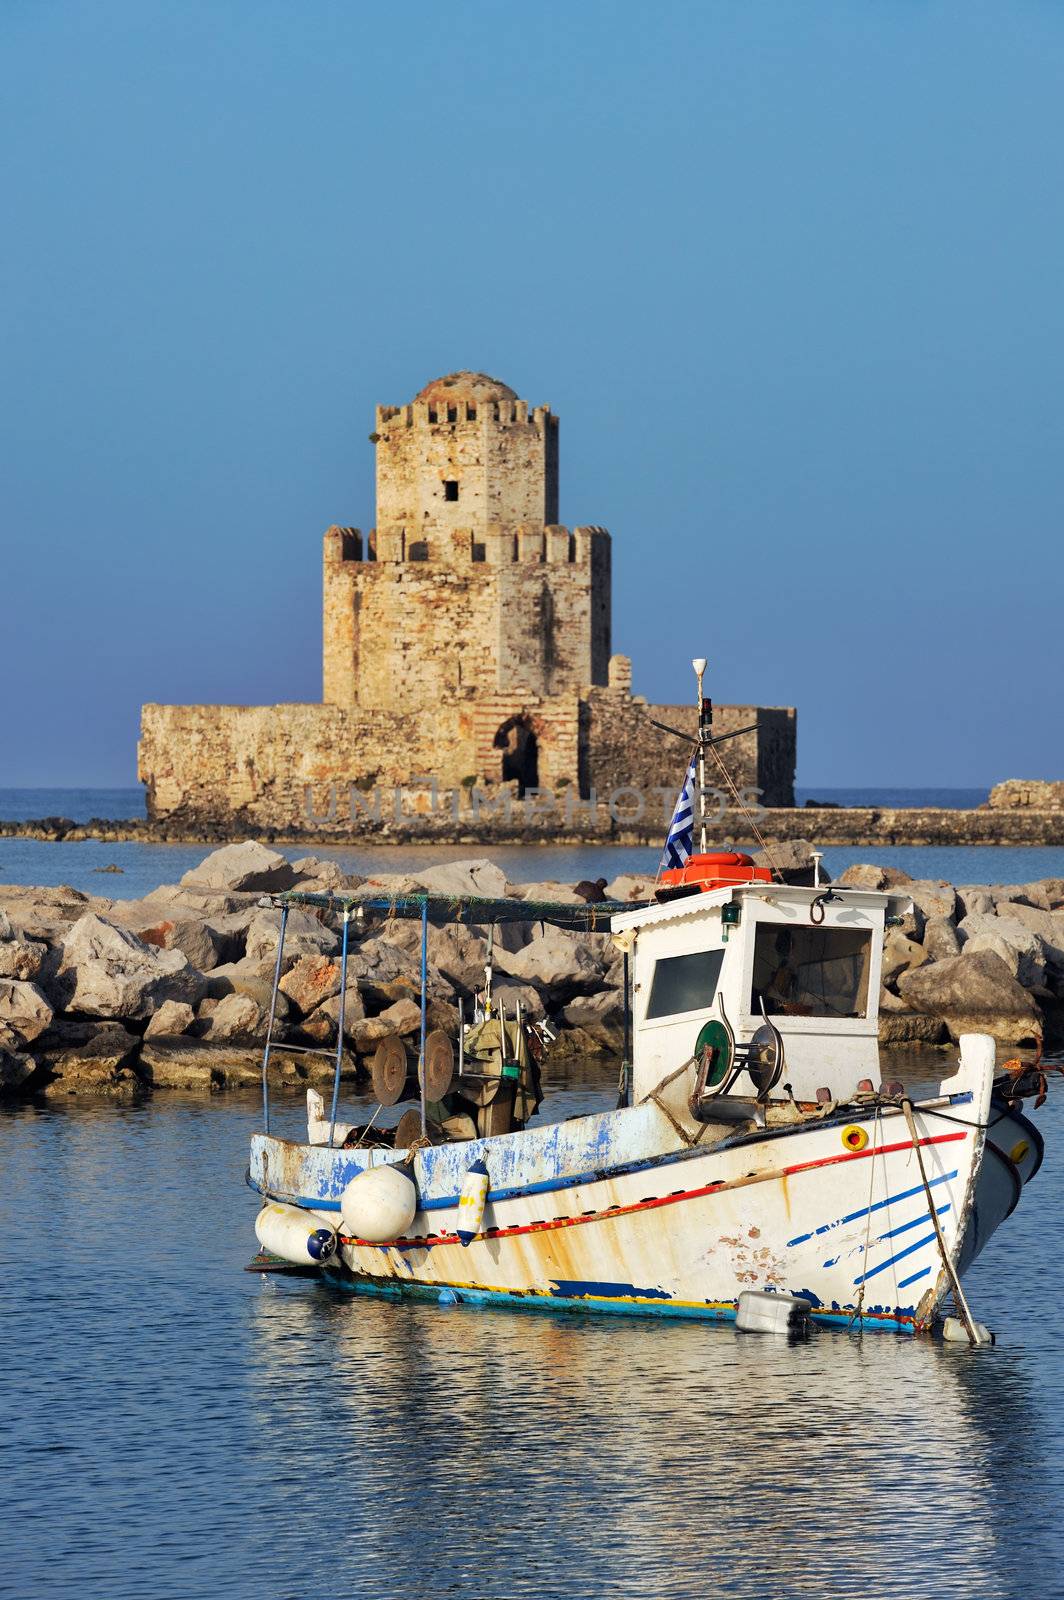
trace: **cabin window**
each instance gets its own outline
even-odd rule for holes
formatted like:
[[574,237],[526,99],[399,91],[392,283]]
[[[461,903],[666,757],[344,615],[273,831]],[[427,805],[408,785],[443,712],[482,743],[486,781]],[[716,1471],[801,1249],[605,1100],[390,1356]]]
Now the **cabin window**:
[[872,934],[870,930],[827,929],[759,923],[756,934],[750,1011],[754,1016],[760,1014],[763,1000],[765,1012],[771,1015],[847,1018],[860,1018],[867,1014]]
[[457,480],[444,480],[444,496],[446,501],[457,502],[459,498],[459,485]]
[[659,959],[655,965],[646,1014],[648,1020],[709,1008],[714,1000],[725,951],[718,949]]

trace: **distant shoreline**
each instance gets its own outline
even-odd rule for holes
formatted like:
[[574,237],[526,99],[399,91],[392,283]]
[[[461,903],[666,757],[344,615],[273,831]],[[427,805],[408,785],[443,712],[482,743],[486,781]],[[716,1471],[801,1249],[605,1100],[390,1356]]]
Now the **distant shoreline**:
[[[76,822],[62,816],[0,822],[0,838],[23,838],[49,842],[83,841],[218,845],[251,837],[272,843],[364,846],[431,844],[488,847],[495,845],[562,846],[587,844],[629,846],[660,844],[662,830],[655,824],[635,826],[615,821],[582,828],[558,827],[558,819],[545,818],[541,826],[486,821],[475,830],[448,817],[412,815],[399,821],[365,822],[359,827],[326,824],[291,830],[267,829],[248,819],[237,818],[223,826],[190,818],[157,823],[137,818]],[[756,814],[757,829],[764,837],[779,840],[806,840],[818,846],[1064,846],[1064,810],[980,807],[971,809],[810,806],[768,809]],[[754,843],[751,830],[736,818],[733,843]]]

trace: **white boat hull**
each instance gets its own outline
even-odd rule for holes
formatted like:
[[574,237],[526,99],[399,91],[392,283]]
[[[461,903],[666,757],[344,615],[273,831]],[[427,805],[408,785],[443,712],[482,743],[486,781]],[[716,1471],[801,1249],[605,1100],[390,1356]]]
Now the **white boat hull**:
[[[709,1318],[734,1317],[738,1295],[749,1288],[804,1297],[818,1321],[915,1332],[930,1326],[949,1287],[942,1244],[954,1265],[967,1266],[1017,1200],[1017,1171],[999,1152],[983,1167],[993,1054],[971,1050],[943,1096],[916,1108],[915,1124],[923,1171],[906,1120],[898,1109],[870,1107],[727,1140],[709,1149],[686,1145],[655,1104],[492,1139],[420,1152],[416,1163],[421,1205],[405,1238],[381,1245],[346,1237],[325,1276],[359,1293],[418,1295],[542,1307]],[[370,1154],[261,1138],[253,1143],[253,1186],[336,1219],[337,1195]],[[456,1234],[461,1173],[479,1155],[487,1161],[493,1184],[479,1234],[466,1248]],[[943,1240],[930,1217],[929,1191]]]

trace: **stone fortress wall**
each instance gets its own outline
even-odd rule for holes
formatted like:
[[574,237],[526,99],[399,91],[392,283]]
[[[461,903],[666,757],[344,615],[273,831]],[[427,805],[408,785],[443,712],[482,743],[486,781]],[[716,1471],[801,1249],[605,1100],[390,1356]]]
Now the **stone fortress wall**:
[[[689,746],[653,727],[652,717],[694,736],[694,707],[653,707],[631,693],[631,662],[611,652],[611,538],[603,527],[558,524],[558,418],[544,405],[531,410],[511,389],[479,373],[456,373],[427,385],[411,404],[376,411],[377,523],[364,537],[359,528],[334,526],[325,533],[323,572],[323,702],[274,706],[144,706],[138,766],[152,820],[285,830],[335,805],[335,790],[406,786],[414,812],[425,809],[429,774],[441,789],[486,793],[537,790],[584,799],[625,788],[678,790]],[[796,718],[791,708],[721,707],[716,714],[716,732],[755,725],[721,752],[739,789],[760,789],[765,804],[792,804]]]

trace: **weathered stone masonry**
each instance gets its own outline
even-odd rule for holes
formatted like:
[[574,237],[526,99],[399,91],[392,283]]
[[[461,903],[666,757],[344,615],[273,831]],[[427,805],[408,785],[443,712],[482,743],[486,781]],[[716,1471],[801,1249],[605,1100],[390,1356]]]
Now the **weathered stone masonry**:
[[[429,773],[443,789],[538,789],[580,795],[678,787],[686,745],[652,727],[651,717],[694,733],[691,707],[651,707],[631,693],[631,663],[611,652],[611,540],[604,527],[562,527],[558,516],[558,420],[545,405],[532,410],[510,388],[480,374],[458,373],[431,383],[407,406],[376,409],[377,524],[365,538],[358,528],[333,526],[325,534],[323,582],[323,702],[269,707],[145,705],[138,762],[151,817],[282,830],[305,822],[308,788],[319,811],[336,788],[408,785],[418,807]],[[717,710],[717,732],[756,723],[756,731],[726,745],[727,763],[739,787],[761,789],[767,804],[792,804],[796,718],[789,708],[730,707]]]

